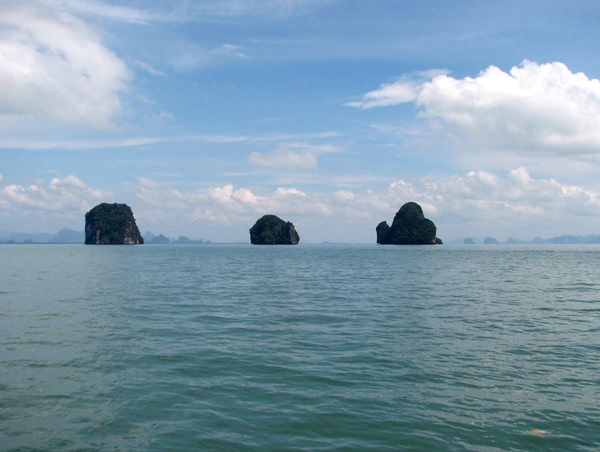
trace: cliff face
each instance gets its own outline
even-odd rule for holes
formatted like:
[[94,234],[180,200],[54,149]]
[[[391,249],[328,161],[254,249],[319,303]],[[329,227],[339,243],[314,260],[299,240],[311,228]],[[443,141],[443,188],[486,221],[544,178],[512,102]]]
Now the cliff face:
[[250,230],[250,239],[252,244],[263,245],[275,245],[282,244],[297,245],[300,239],[298,234],[294,226],[291,222],[287,222],[274,215],[265,215],[258,220]]
[[385,221],[380,223],[376,228],[377,238],[377,243],[382,244],[400,244],[404,245],[421,244],[441,244],[442,242],[436,235],[436,225],[430,220],[425,218],[422,209],[417,203],[409,202],[402,206],[395,216],[391,227]]
[[103,203],[86,212],[85,221],[85,244],[143,244],[144,242],[135,221],[131,208],[125,204],[113,204]]

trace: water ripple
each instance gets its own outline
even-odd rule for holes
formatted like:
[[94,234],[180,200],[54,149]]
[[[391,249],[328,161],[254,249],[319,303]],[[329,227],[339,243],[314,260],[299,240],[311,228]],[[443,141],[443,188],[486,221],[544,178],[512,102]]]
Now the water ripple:
[[248,246],[110,247],[37,246],[1,248],[0,288],[3,315],[0,319],[0,450],[159,450],[432,451],[532,451],[597,450],[600,443],[600,335],[598,302],[600,247],[404,247],[340,246],[256,247]]

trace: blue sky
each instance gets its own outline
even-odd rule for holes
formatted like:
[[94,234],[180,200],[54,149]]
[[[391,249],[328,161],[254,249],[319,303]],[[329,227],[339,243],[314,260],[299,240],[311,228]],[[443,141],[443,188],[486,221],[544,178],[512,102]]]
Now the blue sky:
[[600,62],[598,58],[600,9],[596,1],[374,1],[298,0],[142,1],[0,0],[0,231],[53,232],[61,228],[83,229],[85,212],[100,202],[125,202],[131,206],[141,230],[220,241],[248,241],[248,230],[260,215],[271,212],[295,224],[303,241],[375,242],[375,226],[384,219],[390,222],[401,205],[411,200],[420,203],[443,239],[492,236],[498,238],[600,233]]

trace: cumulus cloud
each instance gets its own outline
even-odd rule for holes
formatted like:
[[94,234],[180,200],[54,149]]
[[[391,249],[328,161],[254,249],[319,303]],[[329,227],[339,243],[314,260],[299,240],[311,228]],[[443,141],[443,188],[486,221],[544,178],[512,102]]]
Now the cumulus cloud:
[[461,231],[470,231],[474,234],[520,234],[527,238],[532,234],[540,235],[593,232],[594,226],[590,219],[596,215],[600,206],[600,193],[574,185],[564,184],[554,179],[533,178],[525,168],[512,169],[504,178],[485,171],[475,171],[438,179],[426,178],[415,181],[407,181],[401,180],[391,184],[388,190],[390,199],[413,199],[420,200],[425,210],[437,215],[450,232],[460,237]]
[[41,218],[48,214],[62,216],[69,218],[75,215],[79,215],[103,200],[111,196],[110,192],[93,188],[74,175],[53,177],[50,181],[38,180],[28,185],[9,184],[0,189],[0,209],[6,215],[15,216],[29,215],[33,213]]
[[[300,190],[293,188],[278,187],[274,192],[258,195],[248,188],[236,188],[231,184],[216,186],[194,191],[184,191],[177,189],[166,183],[154,181],[148,178],[140,177],[137,182],[136,196],[146,204],[162,210],[168,210],[180,212],[176,214],[196,220],[223,221],[229,224],[233,218],[240,215],[256,214],[262,211],[290,211],[294,205],[294,199],[301,199],[307,196]],[[311,207],[309,210],[316,210]]]
[[136,217],[144,224],[157,229],[183,231],[189,234],[205,237],[212,236],[212,240],[221,240],[226,241],[247,239],[247,230],[258,218],[266,213],[278,214],[283,218],[300,213],[311,216],[324,215],[324,206],[320,203],[305,202],[307,195],[298,189],[287,187],[279,187],[272,192],[258,193],[246,187],[237,188],[230,184],[215,186],[197,190],[180,190],[166,183],[139,177],[136,190],[137,204]]
[[[375,242],[375,227],[382,219],[390,222],[398,209],[408,201],[418,202],[438,227],[438,235],[444,239],[461,238],[469,236],[495,236],[501,240],[511,236],[527,239],[565,234],[582,234],[597,233],[597,214],[600,208],[600,193],[578,185],[566,184],[551,178],[533,177],[526,168],[520,167],[501,175],[479,170],[443,177],[429,177],[397,180],[378,190],[340,190],[333,192],[307,192],[292,186],[281,186],[271,190],[264,190],[227,184],[194,189],[183,189],[171,184],[142,177],[137,180],[133,207],[140,228],[173,235],[184,234],[218,241],[247,240],[247,230],[262,214],[271,213],[294,223],[305,241],[340,241]],[[0,179],[0,212],[5,224],[28,218],[31,224],[46,224],[51,217],[58,227],[64,227],[68,220],[81,222],[86,211],[100,202],[109,202],[115,195],[104,190],[91,187],[74,175],[54,177],[50,180],[36,180],[28,185],[12,184]]]
[[295,195],[303,197],[306,197],[306,193],[303,192],[295,188],[290,188],[278,187],[276,191],[275,190],[275,195],[278,197],[284,197],[290,195]]
[[535,235],[547,237],[569,233],[585,234],[598,232],[594,219],[600,208],[600,193],[580,186],[565,184],[551,178],[534,178],[526,168],[520,167],[512,170],[503,176],[480,170],[444,177],[426,177],[409,180],[401,179],[390,183],[384,191],[338,191],[327,197],[326,202],[333,216],[364,230],[366,235],[370,235],[375,224],[383,219],[390,222],[401,205],[409,201],[419,202],[427,216],[435,221],[441,237],[458,238],[473,235],[497,235],[500,240],[512,235],[525,239],[532,239]]
[[553,179],[535,178],[523,167],[512,170],[503,176],[484,171],[475,171],[439,178],[430,177],[395,181],[382,190],[340,190],[333,192],[304,192],[294,187],[279,187],[273,191],[258,191],[243,187],[237,188],[230,184],[193,191],[178,190],[167,184],[143,178],[138,179],[137,197],[140,216],[151,218],[158,224],[166,218],[174,218],[178,223],[187,222],[204,231],[212,231],[218,237],[223,228],[234,231],[243,239],[246,230],[261,214],[274,213],[293,222],[307,240],[341,240],[370,242],[374,237],[374,228],[382,219],[390,222],[398,209],[408,201],[418,202],[429,218],[433,219],[442,238],[455,238],[473,235],[496,235],[501,240],[511,235],[531,240],[535,235],[548,237],[568,233],[580,234],[593,233],[596,227],[595,219],[600,208],[600,193],[580,186],[565,184]]
[[477,76],[457,79],[445,74],[436,75],[431,80],[417,84],[412,80],[403,79],[366,94],[362,100],[349,104],[356,107],[368,108],[412,102],[421,109],[421,116],[435,121],[444,128],[462,144],[472,145],[485,150],[510,150],[535,156],[569,156],[581,158],[597,158],[600,154],[600,130],[597,126],[600,122],[600,80],[588,78],[585,74],[572,72],[565,64],[558,62],[542,64],[525,60],[520,66],[514,66],[508,73],[495,66],[488,67]]
[[0,111],[0,117],[39,118],[65,123],[83,123],[96,128],[109,128],[112,124],[112,120],[121,110],[120,91],[124,90],[131,75],[125,64],[102,44],[98,36],[83,22],[67,12],[62,12],[29,3],[2,3],[2,13],[0,17]]

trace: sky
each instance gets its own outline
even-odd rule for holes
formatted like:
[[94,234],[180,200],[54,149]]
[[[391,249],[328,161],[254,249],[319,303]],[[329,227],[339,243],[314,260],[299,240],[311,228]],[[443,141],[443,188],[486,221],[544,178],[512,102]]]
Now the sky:
[[0,0],[0,231],[55,232],[64,227],[83,231],[85,212],[101,202],[122,202],[131,206],[141,231],[222,242],[249,242],[249,228],[265,213],[293,222],[303,242],[375,242],[375,227],[381,220],[390,223],[398,209],[409,200],[420,204],[444,241],[468,237],[531,238],[600,233],[600,6],[596,0],[461,1],[433,0],[202,0],[196,1]]

